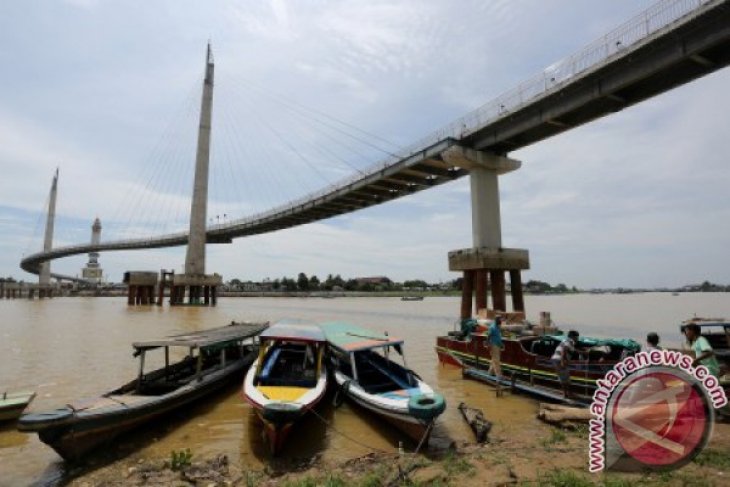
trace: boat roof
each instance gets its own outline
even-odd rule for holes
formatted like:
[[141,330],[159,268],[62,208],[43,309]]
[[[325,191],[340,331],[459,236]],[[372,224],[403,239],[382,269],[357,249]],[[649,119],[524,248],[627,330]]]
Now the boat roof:
[[154,340],[139,342],[135,342],[131,345],[137,349],[146,349],[159,347],[176,346],[194,348],[200,348],[230,341],[248,338],[258,335],[269,327],[268,322],[258,323],[245,322],[241,323],[233,322],[226,326],[182,334],[170,336]]
[[723,326],[730,326],[730,320],[723,318],[706,318],[696,317],[691,319],[684,321],[680,327],[682,330],[687,325],[692,323],[697,325],[701,327]]
[[283,322],[278,322],[272,325],[259,336],[263,339],[275,339],[305,342],[322,342],[326,341],[325,337],[322,331],[317,325],[313,324],[285,321]]
[[323,331],[328,342],[335,347],[350,352],[394,345],[399,345],[403,344],[403,339],[374,331],[344,322],[329,322],[318,325]]

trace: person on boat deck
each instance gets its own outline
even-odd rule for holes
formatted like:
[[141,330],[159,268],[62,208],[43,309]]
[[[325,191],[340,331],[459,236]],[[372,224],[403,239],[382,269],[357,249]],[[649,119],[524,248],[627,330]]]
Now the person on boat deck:
[[706,367],[713,376],[720,378],[720,365],[711,346],[706,338],[702,336],[700,327],[695,323],[690,323],[684,327],[684,333],[687,338],[689,347],[694,354],[695,359],[692,364],[695,367],[702,365]]
[[497,315],[488,330],[487,340],[490,352],[491,363],[487,373],[491,375],[495,375],[499,378],[502,378],[501,361],[501,352],[504,348],[501,331],[502,317]]
[[649,352],[653,350],[662,350],[663,348],[658,345],[660,340],[658,334],[654,332],[651,332],[647,334],[646,340],[647,344],[644,348],[644,351]]
[[576,352],[577,342],[580,333],[572,329],[568,334],[567,338],[562,341],[556,348],[551,358],[563,390],[564,396],[567,400],[571,397],[570,388],[570,373],[568,365],[569,353]]

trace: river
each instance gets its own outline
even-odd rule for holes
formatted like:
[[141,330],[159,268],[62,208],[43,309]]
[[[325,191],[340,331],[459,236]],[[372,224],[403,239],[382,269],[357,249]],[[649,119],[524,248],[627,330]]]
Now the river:
[[[48,300],[0,300],[0,390],[36,390],[37,396],[29,409],[39,410],[57,407],[73,400],[96,396],[135,377],[138,363],[132,356],[131,342],[223,325],[233,320],[276,320],[284,318],[298,318],[318,321],[343,320],[405,338],[408,365],[445,396],[449,406],[436,429],[431,443],[444,446],[453,440],[472,438],[455,407],[462,401],[483,411],[502,430],[530,427],[538,404],[529,398],[507,395],[497,398],[493,390],[481,384],[461,379],[459,370],[439,366],[434,349],[435,337],[452,329],[459,309],[459,297],[427,297],[424,301],[404,302],[397,298],[342,298],[331,299],[311,298],[222,298],[216,308],[182,307],[128,307],[122,298],[56,298]],[[535,322],[539,311],[550,311],[555,322],[564,329],[573,328],[588,336],[633,338],[641,342],[649,330],[658,332],[666,346],[680,345],[679,322],[693,316],[730,316],[730,293],[646,293],[642,294],[600,295],[526,296],[527,315]],[[229,461],[259,469],[270,460],[261,437],[261,426],[249,406],[243,401],[237,386],[113,443],[114,455],[137,454],[152,458],[169,457],[172,450],[190,448],[194,455],[228,454]],[[306,458],[318,454],[329,460],[344,460],[378,449],[392,451],[398,448],[399,435],[374,417],[345,404],[336,410],[328,403],[319,411],[332,425],[327,428],[319,418],[310,415],[299,425],[282,455],[284,459]],[[36,435],[22,434],[7,424],[0,427],[0,485],[59,484],[67,477],[64,464],[52,449],[39,441]]]

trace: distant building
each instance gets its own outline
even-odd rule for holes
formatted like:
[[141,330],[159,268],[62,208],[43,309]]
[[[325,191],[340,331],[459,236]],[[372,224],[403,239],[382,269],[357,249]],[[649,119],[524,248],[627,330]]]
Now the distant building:
[[[95,284],[101,284],[103,272],[98,261],[99,256],[99,252],[89,252],[89,260],[85,267],[82,270],[82,277],[89,282]],[[92,226],[91,245],[98,245],[100,242],[100,238],[102,226],[99,218],[96,218]]]

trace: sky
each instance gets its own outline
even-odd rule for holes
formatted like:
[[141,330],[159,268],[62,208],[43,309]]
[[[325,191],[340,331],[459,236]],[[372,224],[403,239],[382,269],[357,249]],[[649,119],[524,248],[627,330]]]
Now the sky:
[[[320,189],[365,168],[487,102],[595,40],[655,2],[647,0],[456,0],[169,1],[32,0],[0,2],[0,64],[5,72],[0,98],[0,275],[35,280],[18,267],[22,257],[42,249],[44,209],[55,167],[61,169],[54,246],[88,242],[94,217],[102,219],[102,241],[177,231],[187,226],[206,43],[211,42],[216,63],[209,205],[210,224],[243,218]],[[503,246],[530,250],[531,269],[522,277],[583,288],[677,286],[705,281],[730,283],[730,218],[727,137],[730,124],[730,70],[722,70],[631,108],[509,154],[523,163],[521,169],[500,178]],[[395,280],[422,278],[436,283],[458,277],[448,271],[447,251],[472,246],[468,177],[382,205],[300,227],[207,247],[207,271],[245,280],[332,273],[348,277],[385,275]],[[185,248],[102,253],[100,261],[108,280],[119,281],[124,270],[183,269]],[[87,257],[77,255],[52,262],[52,271],[78,276]]]

